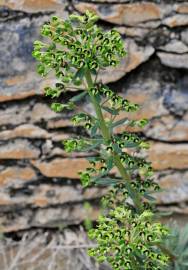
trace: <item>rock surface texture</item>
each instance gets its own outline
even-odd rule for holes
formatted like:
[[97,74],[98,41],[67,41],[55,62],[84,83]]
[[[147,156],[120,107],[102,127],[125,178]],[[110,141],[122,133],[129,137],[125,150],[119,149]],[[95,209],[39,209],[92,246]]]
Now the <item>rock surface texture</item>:
[[[49,108],[51,101],[43,96],[43,87],[49,83],[53,83],[53,78],[44,81],[35,73],[36,63],[31,55],[33,41],[39,38],[39,27],[48,20],[53,13],[66,18],[72,11],[82,13],[87,9],[95,11],[100,17],[99,24],[106,29],[113,26],[123,35],[128,52],[128,56],[116,69],[100,74],[100,78],[111,87],[127,98],[142,105],[141,111],[134,115],[135,119],[139,117],[146,117],[150,119],[150,123],[142,133],[151,143],[151,147],[148,153],[148,159],[152,161],[156,172],[156,178],[165,190],[157,196],[158,205],[164,209],[170,209],[175,213],[188,214],[188,75],[188,5],[186,0],[155,0],[151,1],[123,0],[94,0],[90,1],[74,0],[67,1],[63,0],[20,0],[16,1],[8,0],[1,0],[0,5],[0,139],[0,230],[4,232],[12,232],[34,228],[56,228],[63,226],[80,224],[87,217],[95,220],[99,212],[99,199],[105,193],[105,189],[97,188],[82,189],[77,172],[87,167],[87,162],[84,158],[84,153],[67,155],[61,146],[61,140],[79,133],[83,128],[73,128],[70,119],[72,113],[66,114],[62,113],[56,114]],[[84,208],[85,201],[90,201],[92,206],[90,211]],[[92,110],[86,102],[79,106]],[[66,93],[72,96],[75,92]]]

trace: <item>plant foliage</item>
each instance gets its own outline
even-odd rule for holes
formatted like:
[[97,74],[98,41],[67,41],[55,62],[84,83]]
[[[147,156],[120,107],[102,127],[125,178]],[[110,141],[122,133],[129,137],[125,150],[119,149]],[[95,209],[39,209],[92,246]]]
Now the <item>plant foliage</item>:
[[[124,43],[119,33],[114,29],[105,32],[95,24],[98,18],[94,13],[87,11],[82,17],[74,13],[66,20],[53,16],[50,22],[43,25],[41,32],[42,36],[46,37],[51,41],[46,43],[39,41],[35,41],[33,55],[39,62],[37,69],[39,74],[44,77],[53,72],[57,80],[56,84],[52,86],[46,86],[44,90],[46,95],[54,98],[58,98],[69,89],[75,89],[80,90],[79,94],[72,98],[65,104],[56,102],[51,104],[51,108],[58,113],[64,110],[73,110],[78,107],[78,102],[88,96],[95,111],[95,116],[80,111],[71,118],[74,125],[82,125],[87,131],[88,136],[67,139],[63,141],[64,147],[67,152],[78,151],[93,151],[97,155],[88,159],[90,166],[79,173],[81,181],[84,187],[95,185],[110,186],[110,190],[102,200],[107,210],[99,217],[97,226],[89,231],[89,236],[98,242],[98,247],[89,250],[89,254],[101,262],[108,261],[115,270],[132,269],[158,270],[167,269],[170,256],[164,250],[162,246],[164,240],[169,234],[169,229],[157,220],[154,197],[151,195],[161,189],[153,179],[153,169],[151,163],[138,155],[141,149],[149,149],[149,144],[134,132],[129,132],[130,128],[137,127],[142,128],[148,123],[148,119],[130,120],[128,116],[140,109],[139,104],[135,104],[112,91],[108,86],[97,80],[99,71],[110,66],[114,67],[118,65],[123,57],[127,54],[124,47]],[[114,130],[119,126],[124,126],[124,132],[115,135]],[[119,173],[119,177],[113,176],[112,171],[115,167]],[[119,118],[121,112],[125,112],[127,117]]]

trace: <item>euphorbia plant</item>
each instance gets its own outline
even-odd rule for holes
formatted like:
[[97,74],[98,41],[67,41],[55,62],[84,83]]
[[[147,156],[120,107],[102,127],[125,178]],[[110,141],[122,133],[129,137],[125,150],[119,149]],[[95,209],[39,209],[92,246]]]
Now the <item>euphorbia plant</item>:
[[[123,111],[131,114],[139,110],[139,105],[131,102],[116,93],[97,79],[99,71],[109,66],[116,67],[119,63],[121,58],[126,57],[123,40],[117,30],[104,31],[94,23],[99,19],[94,13],[88,11],[82,16],[71,14],[67,20],[63,20],[55,16],[42,27],[41,34],[50,39],[50,44],[35,40],[33,55],[39,62],[38,71],[41,76],[47,76],[49,72],[54,72],[57,81],[55,85],[45,87],[45,94],[54,98],[58,98],[69,89],[75,89],[80,90],[79,94],[70,99],[64,104],[60,102],[53,102],[51,107],[56,113],[77,108],[77,102],[87,97],[93,106],[95,114],[90,114],[84,111],[75,114],[72,118],[73,125],[83,125],[87,131],[87,136],[73,138],[63,141],[66,152],[77,151],[94,151],[96,156],[87,158],[90,165],[84,171],[78,172],[83,186],[101,185],[110,187],[102,201],[106,208],[105,213],[98,218],[98,225],[89,231],[89,236],[97,241],[97,247],[89,250],[89,254],[101,262],[105,261],[109,262],[113,269],[119,270],[126,269],[150,269],[155,270],[166,269],[169,258],[162,246],[163,240],[169,234],[168,229],[157,220],[155,205],[151,193],[158,191],[160,187],[153,181],[153,170],[151,164],[139,155],[139,151],[149,147],[148,143],[136,133],[127,131],[132,127],[142,128],[148,123],[147,119],[133,120],[126,117],[116,121],[116,117]],[[115,134],[114,129],[120,126],[124,126],[124,132]],[[118,173],[117,177],[112,176],[111,170],[115,168]]]

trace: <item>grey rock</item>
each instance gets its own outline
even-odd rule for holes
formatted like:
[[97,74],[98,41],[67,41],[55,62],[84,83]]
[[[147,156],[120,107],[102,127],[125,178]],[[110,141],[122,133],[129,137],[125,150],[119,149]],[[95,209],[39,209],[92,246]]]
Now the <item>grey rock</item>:
[[0,56],[1,60],[0,67],[0,76],[6,76],[22,74],[24,71],[34,69],[34,59],[31,54],[33,49],[33,45],[32,45],[35,40],[39,38],[39,28],[45,21],[49,20],[49,16],[42,16],[42,17],[30,19],[31,18],[25,18],[18,20],[15,24],[14,20],[9,22],[9,24],[4,23],[0,23]]
[[188,84],[184,86],[186,87],[185,89],[182,82],[179,82],[179,88],[177,84],[177,89],[166,89],[164,92],[164,106],[173,114],[179,116],[183,116],[184,114],[188,109],[187,105],[188,103]]
[[163,173],[162,172],[157,174],[157,176],[160,186],[165,190],[154,197],[156,197],[159,204],[164,204],[177,203],[184,202],[187,200],[188,184],[188,173],[186,172],[184,173],[178,172],[167,171]]
[[171,40],[170,42],[163,46],[159,47],[160,50],[172,53],[177,53],[181,54],[186,53],[188,52],[188,46],[185,45],[182,41],[176,40]]
[[181,38],[184,43],[188,45],[188,29],[187,29],[181,32]]
[[39,157],[40,151],[40,150],[35,147],[27,140],[24,140],[18,139],[16,140],[7,142],[0,145],[0,159],[14,159],[35,159]]
[[163,19],[162,23],[167,26],[171,28],[183,26],[187,26],[188,24],[188,16],[185,14],[177,14],[170,16],[164,19]]
[[157,55],[160,59],[162,63],[163,64],[170,67],[177,68],[183,68],[188,69],[188,53],[182,54],[168,53],[162,52],[158,52]]

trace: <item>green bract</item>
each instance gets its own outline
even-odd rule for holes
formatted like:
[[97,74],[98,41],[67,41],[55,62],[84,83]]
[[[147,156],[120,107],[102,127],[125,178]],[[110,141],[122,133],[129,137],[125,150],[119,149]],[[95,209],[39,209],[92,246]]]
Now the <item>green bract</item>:
[[99,223],[96,229],[90,229],[89,234],[90,238],[96,240],[98,244],[98,248],[93,248],[88,251],[91,256],[96,256],[97,260],[101,262],[106,260],[116,269],[163,269],[163,267],[167,265],[168,260],[168,256],[164,255],[157,246],[168,233],[165,227],[158,223],[152,221],[153,215],[152,211],[145,210],[141,215],[135,214],[125,206],[117,206],[117,207],[109,211],[108,215],[99,217]]
[[[45,42],[35,41],[33,55],[39,62],[37,69],[40,76],[46,76],[52,71],[56,79],[55,84],[44,88],[45,94],[56,100],[50,105],[55,112],[60,113],[64,110],[77,110],[71,118],[72,124],[85,127],[85,136],[69,139],[62,141],[66,152],[79,151],[92,151],[92,156],[87,158],[89,166],[83,171],[77,172],[84,187],[93,186],[111,186],[106,196],[102,200],[105,210],[105,214],[100,216],[96,228],[90,230],[89,236],[97,241],[99,247],[89,250],[89,254],[96,257],[98,261],[106,261],[110,263],[114,270],[140,269],[151,270],[161,270],[166,269],[169,257],[162,246],[163,238],[167,236],[168,230],[156,220],[155,198],[151,195],[160,189],[159,185],[153,180],[153,169],[150,162],[141,157],[140,150],[149,148],[149,144],[136,132],[148,124],[148,119],[129,120],[129,114],[140,110],[139,104],[133,103],[116,93],[97,79],[100,70],[110,66],[114,67],[119,64],[122,57],[127,56],[124,47],[124,43],[119,33],[114,29],[105,32],[95,24],[98,18],[94,13],[88,11],[82,16],[72,14],[66,21],[55,16],[41,28],[41,34],[51,42]],[[92,105],[96,114],[90,114],[86,112],[78,112],[77,104],[85,97]],[[62,98],[62,94],[70,90],[78,90],[78,94],[62,104],[58,99]],[[118,131],[120,126],[123,132]],[[126,115],[121,117],[121,112]]]

